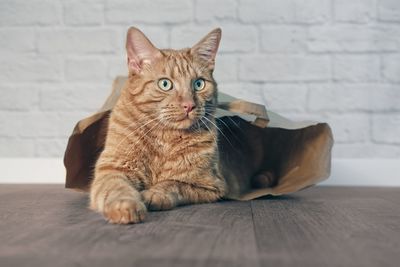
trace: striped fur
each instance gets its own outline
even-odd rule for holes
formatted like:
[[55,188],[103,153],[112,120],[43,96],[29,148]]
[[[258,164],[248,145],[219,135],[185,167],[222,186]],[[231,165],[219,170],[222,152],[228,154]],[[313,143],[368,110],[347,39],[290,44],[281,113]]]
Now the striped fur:
[[[219,173],[218,164],[217,132],[214,115],[217,102],[217,85],[213,78],[214,59],[220,36],[220,30],[214,30],[192,49],[174,50],[157,50],[158,56],[150,61],[143,60],[134,62],[129,74],[129,78],[121,93],[120,97],[110,116],[104,151],[100,155],[95,167],[94,176],[90,191],[90,208],[101,213],[111,223],[135,223],[143,221],[147,210],[161,210],[170,209],[178,205],[216,201],[223,196],[226,190],[225,182]],[[160,78],[169,78],[173,83],[173,89],[166,92],[161,90],[157,84]],[[204,89],[197,92],[193,89],[193,81],[200,77],[206,81]],[[188,115],[182,107],[182,102],[188,99],[192,100],[196,106]],[[143,38],[140,31],[133,29],[136,38]],[[207,52],[213,53],[207,58]],[[141,51],[137,52],[131,49],[140,56]]]

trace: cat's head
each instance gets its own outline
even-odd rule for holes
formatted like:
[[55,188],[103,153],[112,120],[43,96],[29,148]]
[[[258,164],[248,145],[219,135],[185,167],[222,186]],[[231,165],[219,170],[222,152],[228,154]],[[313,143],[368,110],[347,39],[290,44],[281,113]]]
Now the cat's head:
[[156,121],[160,121],[166,127],[174,129],[188,129],[201,120],[208,121],[214,115],[217,103],[217,89],[213,74],[215,59],[221,36],[221,29],[216,29],[212,31],[191,48],[177,50],[156,48],[144,34],[136,28],[132,27],[128,31],[126,45],[128,59],[130,103],[143,113]]

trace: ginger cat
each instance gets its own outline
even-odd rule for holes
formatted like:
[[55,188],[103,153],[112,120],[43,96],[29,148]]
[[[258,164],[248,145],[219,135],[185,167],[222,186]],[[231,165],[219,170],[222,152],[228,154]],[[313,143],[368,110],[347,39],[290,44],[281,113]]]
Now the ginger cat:
[[219,157],[215,113],[217,102],[217,85],[213,77],[215,59],[221,36],[221,29],[216,29],[212,31],[191,48],[179,50],[157,49],[140,30],[133,27],[128,30],[126,44],[128,60],[129,77],[119,99],[110,116],[105,146],[96,163],[93,180],[90,189],[90,208],[104,215],[109,222],[123,224],[140,222],[144,220],[147,210],[167,210],[183,204],[213,202],[223,197],[226,191],[226,183],[220,173],[218,162]]

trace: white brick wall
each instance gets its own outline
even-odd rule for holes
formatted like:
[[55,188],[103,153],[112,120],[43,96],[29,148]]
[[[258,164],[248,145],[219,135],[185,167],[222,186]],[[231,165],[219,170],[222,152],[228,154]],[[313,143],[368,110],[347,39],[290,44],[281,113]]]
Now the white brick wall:
[[129,26],[134,25],[142,29],[158,47],[180,48],[191,45],[217,25],[224,30],[215,74],[221,90],[251,101],[267,104],[269,108],[293,119],[315,119],[329,122],[333,129],[336,141],[334,152],[335,157],[400,157],[400,1],[396,0],[151,0],[0,0],[0,157],[21,156],[62,156],[68,136],[77,120],[94,112],[102,103],[109,92],[113,78],[119,74],[126,74],[124,44],[125,32]]

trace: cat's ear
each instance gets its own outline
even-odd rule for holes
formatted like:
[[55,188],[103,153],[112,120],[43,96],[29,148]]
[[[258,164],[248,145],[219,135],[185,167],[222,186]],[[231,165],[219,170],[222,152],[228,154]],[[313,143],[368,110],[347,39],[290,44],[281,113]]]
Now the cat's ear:
[[221,30],[220,28],[216,28],[199,41],[198,43],[191,48],[191,53],[195,56],[208,63],[208,65],[209,69],[213,70],[215,65],[215,59],[216,55],[219,45],[221,37]]
[[127,33],[126,45],[127,57],[127,61],[129,70],[137,74],[142,70],[143,64],[149,64],[156,59],[161,56],[161,53],[150,41],[140,30],[134,27],[130,27]]

